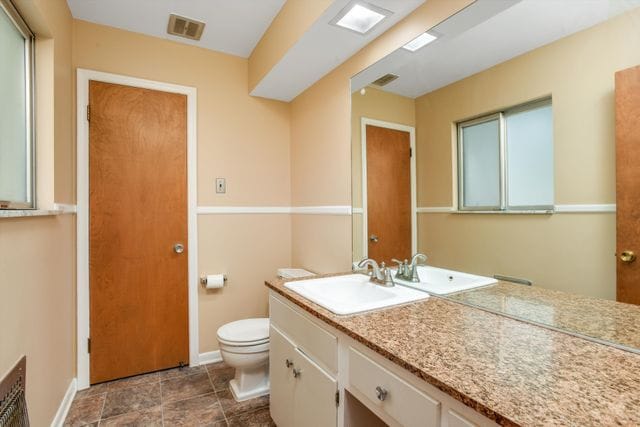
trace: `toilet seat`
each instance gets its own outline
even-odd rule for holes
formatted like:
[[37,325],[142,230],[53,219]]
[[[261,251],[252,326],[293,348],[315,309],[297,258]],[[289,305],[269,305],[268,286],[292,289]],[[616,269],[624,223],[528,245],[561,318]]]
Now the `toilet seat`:
[[262,344],[269,343],[269,338],[264,339],[255,341],[239,341],[225,340],[218,337],[218,342],[223,345],[239,347],[243,347],[258,346]]
[[233,344],[227,344],[219,341],[219,347],[221,351],[237,354],[251,354],[265,352],[269,352],[269,341],[263,343],[255,345],[245,345],[245,346]]
[[269,318],[251,318],[232,322],[224,325],[217,330],[217,337],[220,343],[230,346],[254,346],[268,343],[269,339]]

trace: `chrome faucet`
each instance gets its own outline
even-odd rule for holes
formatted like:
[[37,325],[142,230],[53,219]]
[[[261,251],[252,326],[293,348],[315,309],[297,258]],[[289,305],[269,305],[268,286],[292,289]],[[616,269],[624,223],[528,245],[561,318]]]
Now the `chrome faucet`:
[[399,265],[398,266],[396,274],[396,278],[403,280],[414,282],[420,282],[420,280],[417,267],[419,262],[423,263],[427,260],[427,256],[420,253],[416,253],[411,259],[410,265],[407,259],[405,259],[404,262],[394,259],[392,260]]
[[384,261],[379,265],[375,260],[367,258],[368,259],[364,259],[358,263],[358,268],[364,268],[370,266],[372,267],[371,277],[370,281],[374,283],[382,286],[389,287],[395,286],[390,270],[386,267]]

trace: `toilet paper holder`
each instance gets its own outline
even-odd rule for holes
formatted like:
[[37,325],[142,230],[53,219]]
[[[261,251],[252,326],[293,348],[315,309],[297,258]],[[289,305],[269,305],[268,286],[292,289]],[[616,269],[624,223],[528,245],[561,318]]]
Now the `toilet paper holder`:
[[[199,280],[201,285],[206,286],[207,284],[207,275],[202,275]],[[225,274],[224,273],[223,278],[224,282],[228,281],[227,280],[227,275]]]

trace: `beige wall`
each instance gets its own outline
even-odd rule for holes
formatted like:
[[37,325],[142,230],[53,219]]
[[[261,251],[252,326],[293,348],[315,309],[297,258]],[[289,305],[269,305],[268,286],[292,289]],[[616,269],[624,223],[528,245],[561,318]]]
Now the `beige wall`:
[[[357,208],[362,208],[362,162],[361,119],[366,118],[415,127],[415,100],[371,87],[367,87],[364,96],[359,91],[352,94],[351,99],[351,111],[352,187],[352,207]],[[352,242],[353,260],[359,260],[363,258],[362,221],[362,214],[355,212],[352,216],[352,233],[353,237]]]
[[[554,122],[555,204],[615,204],[614,72],[640,63],[640,11],[636,11],[538,49],[417,99],[418,207],[451,206],[453,202],[452,128],[455,121],[518,104],[551,94],[553,98]],[[551,217],[530,215],[516,217],[469,214],[421,214],[419,249],[427,253],[434,264],[485,274],[507,274],[532,280],[536,285],[607,298],[615,298],[615,214],[555,214]]]
[[[250,97],[247,91],[248,60],[157,38],[81,21],[75,21],[73,66],[194,87],[198,90],[198,206],[222,205],[227,206],[288,206],[290,198],[289,128],[290,108],[286,103]],[[225,273],[230,277],[224,290],[210,292],[200,291],[200,353],[217,349],[216,330],[226,322],[252,316],[266,316],[267,301],[263,283],[264,279],[274,276],[276,268],[290,265],[290,218],[285,215],[199,215],[199,269],[201,273]],[[215,194],[215,177],[226,177],[227,192],[224,196]]]
[[[0,324],[2,328],[0,351],[0,377],[4,375],[22,355],[27,355],[27,402],[32,426],[42,426],[50,424],[70,383],[75,376],[75,218],[71,215],[9,219],[0,217]],[[36,47],[37,58],[36,76],[37,147],[38,203],[40,207],[50,208],[53,202],[73,202],[72,170],[71,81],[71,16],[65,2],[61,0],[20,0],[15,2],[37,36]]]
[[[292,204],[296,206],[335,205],[351,205],[351,143],[350,78],[354,75],[470,3],[468,0],[430,0],[293,100],[291,106],[291,150]],[[350,269],[351,251],[351,217],[296,215],[292,223],[293,264],[318,271],[338,271]],[[315,238],[321,231],[323,236]]]

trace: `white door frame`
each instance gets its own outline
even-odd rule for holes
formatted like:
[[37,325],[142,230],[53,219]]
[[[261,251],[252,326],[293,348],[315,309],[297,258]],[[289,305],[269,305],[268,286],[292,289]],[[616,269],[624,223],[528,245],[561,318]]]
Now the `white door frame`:
[[367,149],[366,126],[371,125],[384,128],[408,132],[410,136],[410,146],[412,153],[410,160],[410,174],[411,218],[411,246],[412,254],[417,253],[417,209],[416,186],[416,160],[415,137],[415,128],[410,126],[362,117],[361,120],[361,136],[362,192],[362,203],[363,257],[368,258],[368,226],[367,222],[368,218],[367,207]]
[[196,125],[197,109],[197,92],[196,88],[83,69],[77,69],[77,137],[76,141],[77,167],[77,320],[77,371],[78,389],[89,388],[90,374],[90,361],[87,346],[90,331],[89,284],[89,132],[86,110],[89,100],[89,81],[91,80],[187,95],[187,128],[188,242],[188,290],[189,330],[189,362],[191,366],[199,365],[198,300],[197,252],[198,248],[197,231],[197,129]]

